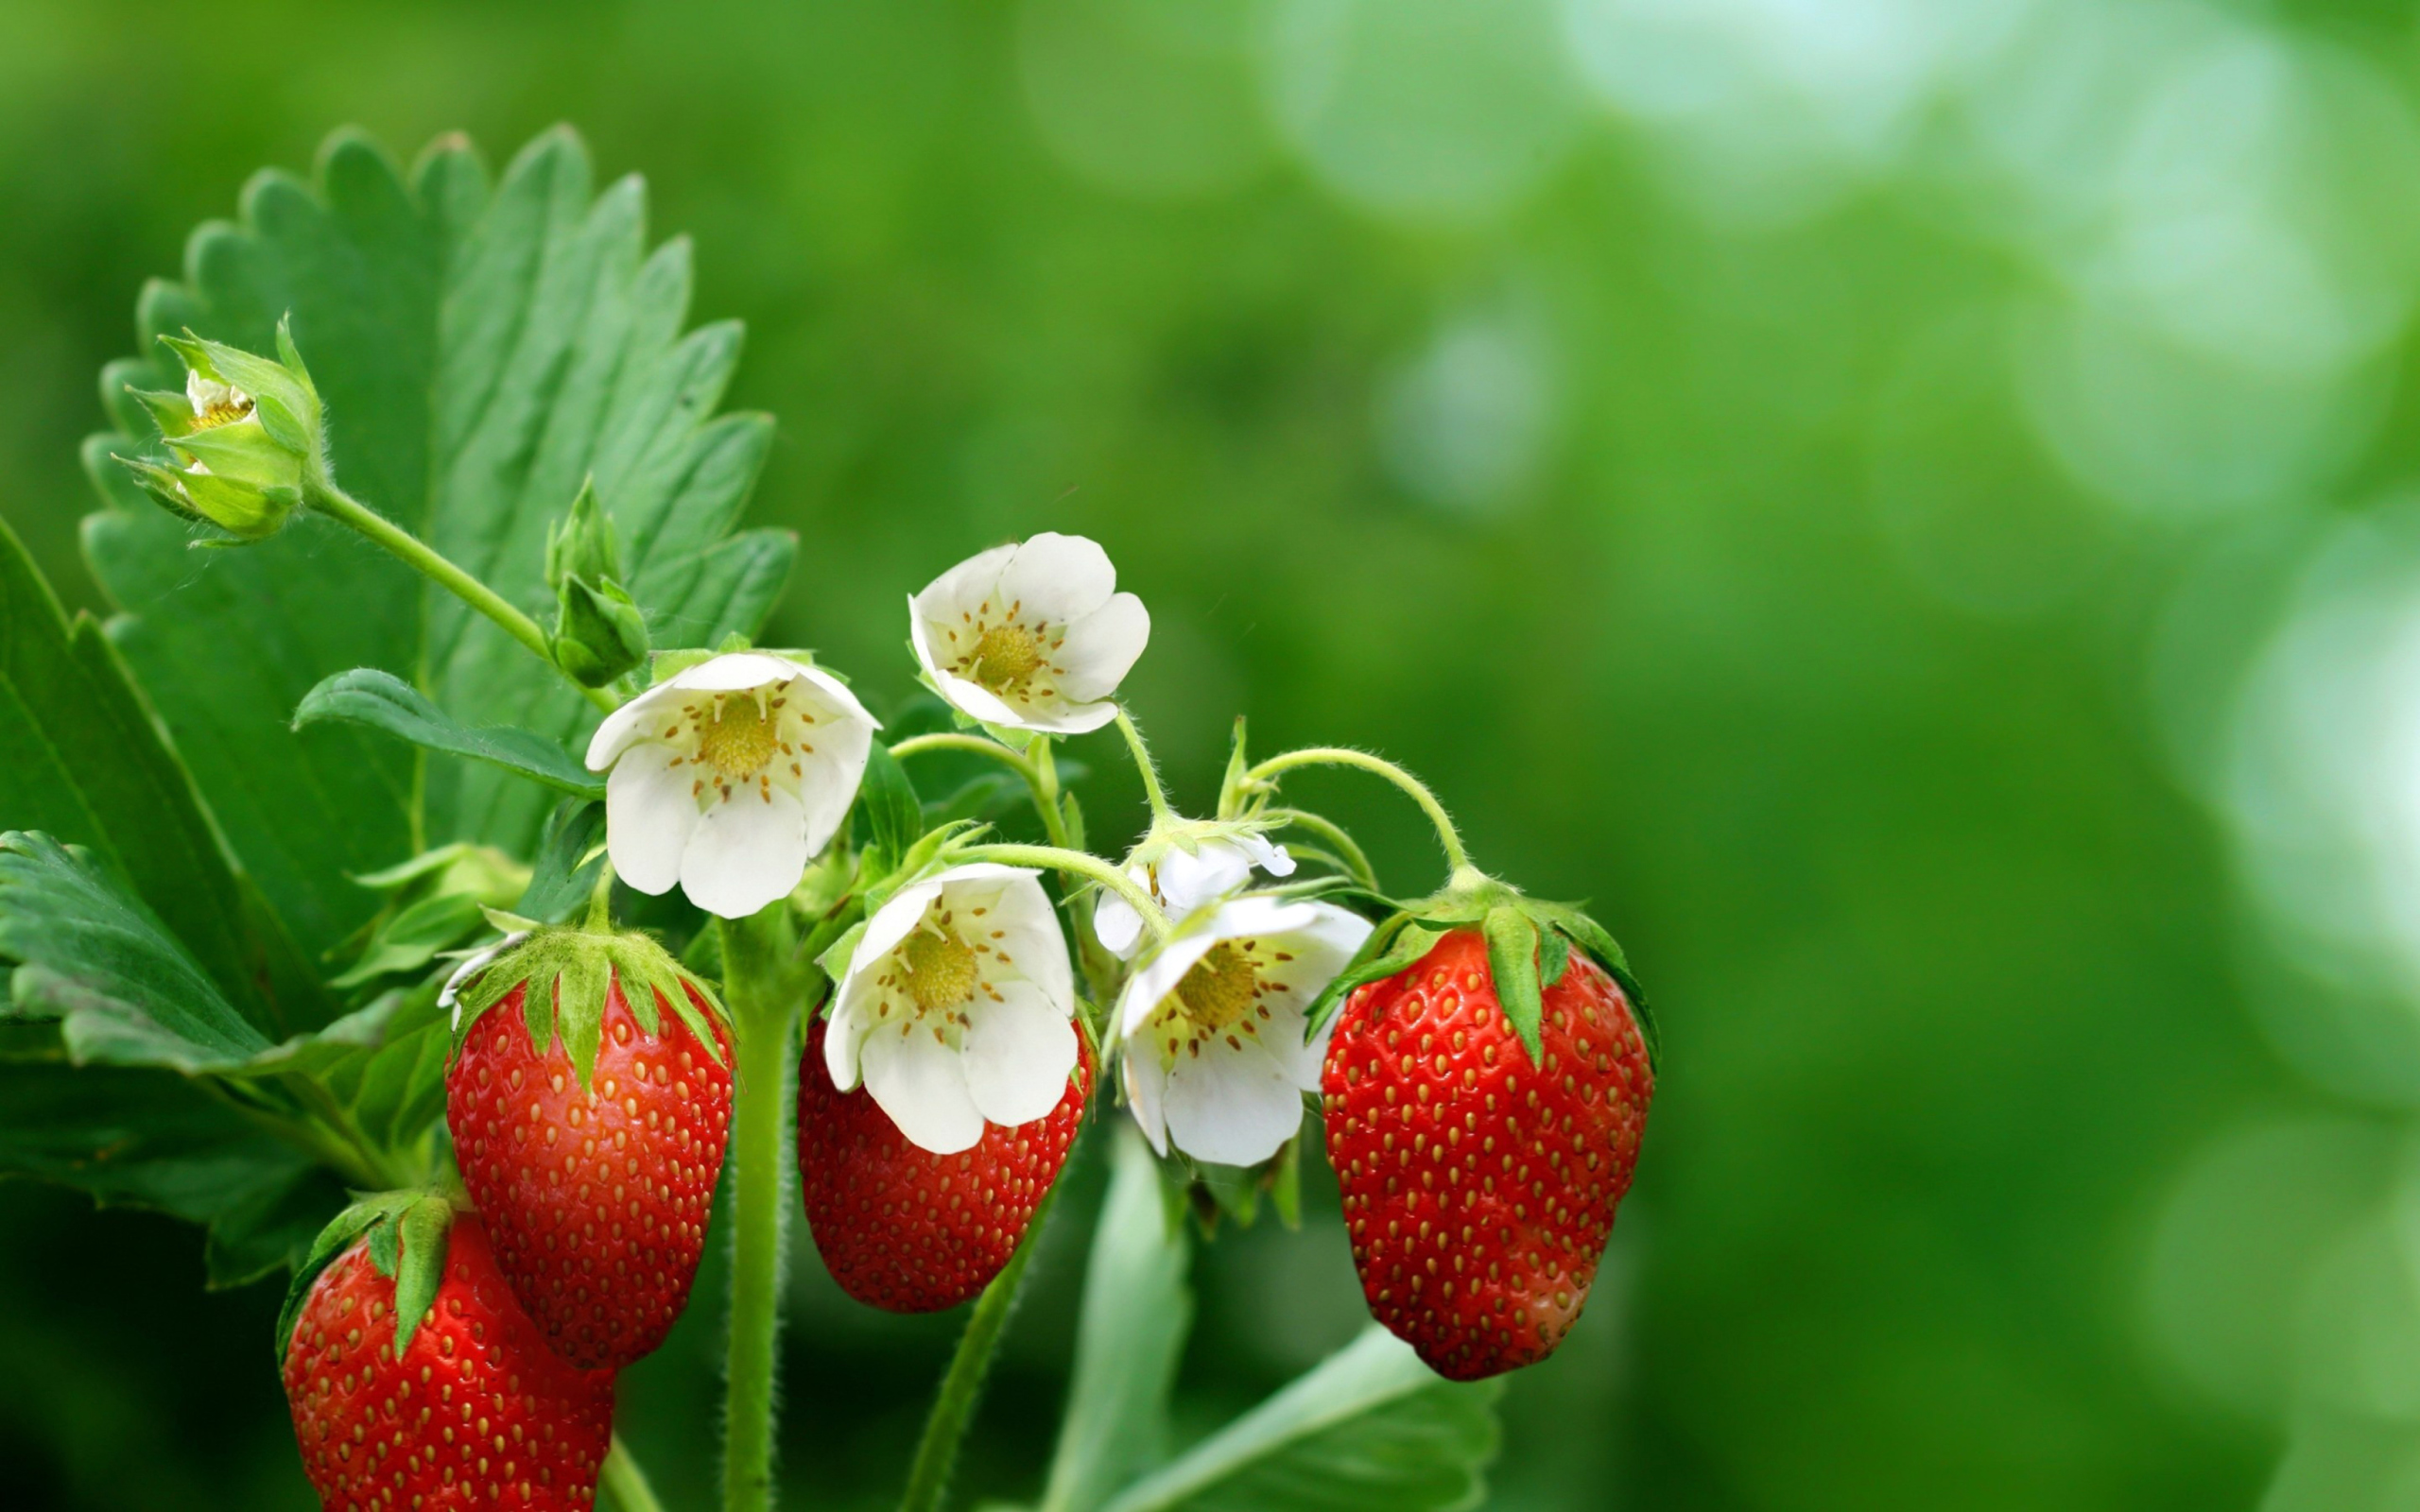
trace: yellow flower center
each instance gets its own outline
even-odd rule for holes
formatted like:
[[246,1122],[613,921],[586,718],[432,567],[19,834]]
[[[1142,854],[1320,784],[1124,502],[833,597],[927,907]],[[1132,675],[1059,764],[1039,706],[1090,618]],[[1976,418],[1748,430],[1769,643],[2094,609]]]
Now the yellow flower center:
[[928,1011],[955,1007],[973,999],[978,980],[975,951],[954,934],[919,930],[905,942],[898,954],[908,975],[905,985],[919,1009]]
[[968,666],[970,679],[995,693],[1015,689],[1030,679],[1044,664],[1043,647],[1037,635],[1021,625],[1011,623],[985,630],[970,656]]
[[1257,974],[1248,953],[1234,941],[1219,942],[1186,972],[1172,993],[1186,1017],[1201,1029],[1216,1033],[1243,1020],[1253,1009],[1256,997]]
[[754,696],[743,694],[723,699],[711,719],[699,720],[698,760],[730,782],[752,778],[768,765],[779,746],[774,718],[759,708]]

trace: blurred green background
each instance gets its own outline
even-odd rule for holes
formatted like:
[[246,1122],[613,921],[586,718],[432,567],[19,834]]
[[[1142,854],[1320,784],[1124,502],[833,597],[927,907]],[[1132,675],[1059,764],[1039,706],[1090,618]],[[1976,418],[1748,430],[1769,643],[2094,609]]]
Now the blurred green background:
[[[1593,898],[1662,1005],[1668,1059],[1638,1181],[1585,1323],[1561,1356],[1513,1382],[1493,1506],[1528,1509],[2237,1508],[2334,1512],[2420,1503],[2420,393],[2406,371],[2420,270],[2420,30],[2394,0],[942,0],[404,6],[0,0],[0,500],[71,603],[105,610],[75,553],[96,369],[130,348],[133,296],[260,163],[302,168],[328,129],[361,124],[401,156],[459,127],[495,161],[557,119],[586,132],[603,172],[648,177],[657,232],[697,239],[700,318],[743,317],[752,344],[734,400],[782,421],[752,518],[797,527],[805,546],[772,639],[818,647],[881,698],[908,692],[902,596],[977,547],[1048,526],[1099,538],[1154,612],[1153,645],[1128,686],[1183,801],[1208,803],[1237,712],[1260,747],[1340,740],[1384,749],[1439,783],[1483,862],[1544,895]],[[0,1187],[0,1472],[11,1508],[298,1508],[308,1504],[269,1362],[272,1288],[203,1296],[197,1232],[41,1188]],[[786,1475],[797,1506],[885,1505],[956,1325],[856,1309],[801,1252],[787,1351]],[[1345,1340],[1359,1310],[1330,1188],[1303,1229],[1230,1235],[1206,1256],[1186,1411],[1206,1424]],[[1087,1152],[1020,1314],[961,1486],[1028,1495],[1049,1447],[1099,1152]],[[674,1345],[628,1377],[626,1427],[674,1505],[697,1505],[714,1469],[716,1266]],[[1323,776],[1302,790],[1357,825],[1398,891],[1436,870],[1417,817],[1384,791]],[[1108,744],[1084,797],[1112,842],[1140,816]]]

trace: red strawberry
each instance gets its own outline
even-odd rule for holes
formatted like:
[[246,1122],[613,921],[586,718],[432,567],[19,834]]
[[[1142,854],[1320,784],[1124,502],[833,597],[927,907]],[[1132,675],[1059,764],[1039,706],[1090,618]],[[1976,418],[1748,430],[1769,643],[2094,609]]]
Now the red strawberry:
[[1579,950],[1542,999],[1542,1062],[1532,1061],[1499,1002],[1485,940],[1477,929],[1451,931],[1411,967],[1355,989],[1341,1010],[1323,1069],[1323,1108],[1330,1159],[1339,1173],[1357,1266],[1373,1314],[1443,1376],[1472,1381],[1539,1361],[1554,1350],[1579,1315],[1635,1163],[1653,1086],[1649,1054],[1631,1005],[1613,976]]
[[989,1125],[976,1146],[955,1155],[935,1155],[910,1143],[863,1087],[843,1094],[832,1083],[821,1047],[826,1025],[820,1020],[811,1024],[800,1074],[798,1141],[803,1192],[812,1237],[828,1269],[845,1292],[865,1304],[902,1314],[947,1309],[977,1296],[1011,1258],[1038,1205],[1060,1174],[1080,1121],[1094,1078],[1094,1055],[1080,1034],[1079,1063],[1061,1103],[1045,1118],[1015,1127]]
[[[727,1143],[732,1094],[729,1037],[708,997],[684,976],[649,988],[650,1012],[633,1014],[622,983],[636,976],[626,962],[583,983],[568,969],[551,988],[544,969],[513,985],[471,1022],[447,1078],[447,1117],[464,1183],[493,1233],[498,1263],[529,1315],[566,1361],[586,1367],[627,1366],[658,1347],[686,1304]],[[553,994],[558,1033],[539,1040],[525,1007],[531,989]],[[491,967],[481,988],[527,965],[509,954]],[[686,996],[677,1011],[664,986]],[[699,1037],[700,1026],[712,1032],[711,1049]]]
[[399,1359],[394,1349],[399,1281],[378,1273],[368,1240],[355,1240],[309,1284],[285,1348],[281,1371],[307,1475],[328,1512],[395,1508],[438,1512],[508,1506],[531,1512],[571,1512],[591,1507],[612,1432],[614,1377],[610,1370],[578,1370],[558,1358],[516,1303],[498,1270],[477,1217],[465,1214],[445,1234],[441,1279]]

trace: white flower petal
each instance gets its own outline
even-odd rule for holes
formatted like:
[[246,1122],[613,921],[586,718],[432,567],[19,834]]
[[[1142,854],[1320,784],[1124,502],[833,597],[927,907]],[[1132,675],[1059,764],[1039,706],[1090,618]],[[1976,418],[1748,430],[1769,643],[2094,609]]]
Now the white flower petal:
[[872,917],[852,956],[847,977],[852,983],[867,973],[886,954],[902,942],[914,930],[934,899],[942,894],[943,878],[928,878],[897,890]]
[[669,765],[677,754],[665,745],[646,744],[623,753],[608,778],[607,815],[608,850],[619,879],[640,892],[655,895],[668,891],[680,878],[683,856],[700,817],[688,771]]
[[911,597],[911,610],[921,617],[943,624],[957,624],[960,613],[976,614],[986,601],[995,598],[1003,570],[1020,550],[1013,542],[989,549],[956,565],[933,580],[925,589]]
[[1150,613],[1137,596],[1129,592],[1115,595],[1096,611],[1071,624],[1055,660],[1065,670],[1056,682],[1060,692],[1071,700],[1085,701],[1105,697],[1113,692],[1147,647],[1150,630]]
[[1167,1155],[1167,1142],[1164,1108],[1167,1075],[1155,1054],[1128,1054],[1121,1061],[1130,1112],[1156,1153]]
[[810,673],[811,669],[790,660],[762,652],[736,652],[717,656],[675,675],[663,687],[707,692],[735,692],[783,683]]
[[1302,1117],[1301,1092],[1277,1061],[1253,1041],[1234,1050],[1214,1038],[1200,1056],[1181,1056],[1169,1071],[1164,1109],[1171,1142],[1197,1160],[1246,1167],[1269,1159],[1298,1130]]
[[1244,834],[1236,837],[1234,843],[1243,850],[1253,862],[1272,876],[1281,878],[1290,876],[1296,868],[1296,864],[1283,845],[1273,843],[1258,834]]
[[936,1154],[955,1154],[973,1147],[982,1137],[985,1122],[969,1091],[959,1053],[921,1027],[904,1034],[886,1024],[868,1035],[858,1052],[866,1088],[906,1138],[920,1147]]
[[812,852],[807,841],[804,812],[797,799],[782,789],[772,789],[765,796],[744,791],[709,808],[698,823],[681,860],[681,883],[685,896],[698,907],[724,918],[746,918],[784,896],[798,885]]
[[954,707],[979,722],[1010,728],[1033,728],[1023,714],[990,691],[955,674],[941,670],[927,662],[926,669],[942,697]]
[[1086,537],[1042,532],[1019,544],[999,574],[998,595],[1005,603],[996,607],[1016,606],[1021,618],[1055,626],[1069,626],[1103,607],[1115,589],[1115,571],[1104,549]]
[[821,850],[845,817],[861,783],[874,732],[880,727],[843,684],[813,669],[804,669],[787,686],[789,698],[812,709],[816,722],[810,727],[812,753],[803,753],[804,775],[796,783],[809,855]]
[[1087,733],[1109,725],[1116,715],[1116,704],[1107,701],[1080,704],[1038,703],[1021,714],[1013,723],[1019,728],[1042,732],[1067,735]]
[[982,1001],[973,1011],[962,1040],[963,1074],[976,1106],[991,1123],[1012,1127],[1047,1116],[1063,1099],[1079,1057],[1077,1032],[1066,1012],[1031,983],[1010,983],[999,987],[1002,1002]]
[[1034,872],[1012,870],[985,921],[1004,936],[993,942],[995,953],[1007,954],[1014,975],[1033,984],[1065,1016],[1073,1013],[1073,969],[1056,912]]
[[1240,887],[1250,878],[1253,863],[1243,849],[1219,839],[1201,840],[1193,854],[1173,846],[1161,857],[1157,868],[1158,892],[1172,919],[1185,916]]
[[1309,917],[1285,930],[1277,948],[1293,958],[1288,961],[1267,961],[1260,971],[1266,979],[1286,984],[1305,1004],[1347,966],[1373,931],[1371,922],[1357,914],[1330,903],[1308,902],[1294,905],[1308,911]]
[[[1130,958],[1140,944],[1143,925],[1139,913],[1120,895],[1104,892],[1097,902],[1094,914],[1094,928],[1097,938],[1104,949],[1122,959]],[[1139,886],[1149,886],[1149,875],[1142,868],[1129,868],[1129,876]]]
[[678,691],[666,686],[648,690],[609,714],[593,733],[584,763],[591,771],[604,771],[635,742],[644,736],[667,704],[677,703]]

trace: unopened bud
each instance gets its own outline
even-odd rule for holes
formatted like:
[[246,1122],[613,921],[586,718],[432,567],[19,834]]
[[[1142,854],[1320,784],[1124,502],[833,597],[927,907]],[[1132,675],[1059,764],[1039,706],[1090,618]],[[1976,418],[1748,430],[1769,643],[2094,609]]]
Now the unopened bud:
[[648,657],[649,638],[643,613],[619,584],[610,580],[596,586],[577,576],[565,579],[557,590],[559,610],[553,643],[556,661],[564,672],[587,687],[604,686],[637,667]]
[[191,335],[161,338],[187,367],[183,392],[133,391],[153,417],[176,466],[131,458],[120,458],[148,492],[176,513],[216,527],[242,541],[258,541],[274,534],[300,502],[305,480],[324,473],[320,402],[283,321],[277,335],[280,356],[276,361]]

